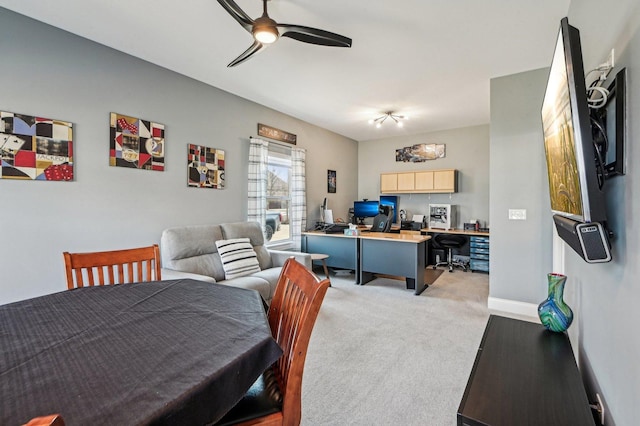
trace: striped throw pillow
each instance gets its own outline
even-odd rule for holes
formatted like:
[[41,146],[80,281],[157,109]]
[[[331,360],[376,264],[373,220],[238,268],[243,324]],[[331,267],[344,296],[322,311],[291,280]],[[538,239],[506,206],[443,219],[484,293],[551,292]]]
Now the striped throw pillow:
[[223,264],[223,268],[225,272],[225,279],[231,279],[248,275],[261,271],[256,253],[250,243],[250,238],[237,238],[239,239],[221,240],[216,241],[216,245]]

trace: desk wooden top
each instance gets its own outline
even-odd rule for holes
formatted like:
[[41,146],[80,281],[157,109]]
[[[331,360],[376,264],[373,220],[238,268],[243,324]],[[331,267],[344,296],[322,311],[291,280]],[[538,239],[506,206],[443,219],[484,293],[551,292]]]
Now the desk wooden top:
[[472,230],[450,229],[449,230],[432,228],[423,228],[419,231],[429,233],[440,233],[457,234],[471,236],[490,236],[489,232],[478,231]]
[[362,238],[368,239],[383,240],[390,240],[404,242],[416,243],[420,243],[431,239],[431,236],[427,235],[402,234],[398,233],[391,233],[369,232],[362,232],[360,236]]
[[361,234],[356,236],[354,235],[346,235],[339,233],[325,233],[321,231],[310,231],[301,233],[305,235],[350,238],[360,238],[382,240],[390,240],[402,242],[419,243],[431,239],[431,236],[427,235],[400,234],[398,233],[389,233],[369,232],[361,230]]
[[351,235],[346,235],[343,233],[326,233],[322,231],[308,231],[306,232],[302,232],[302,235],[317,236],[335,237],[344,238],[358,238],[361,236]]

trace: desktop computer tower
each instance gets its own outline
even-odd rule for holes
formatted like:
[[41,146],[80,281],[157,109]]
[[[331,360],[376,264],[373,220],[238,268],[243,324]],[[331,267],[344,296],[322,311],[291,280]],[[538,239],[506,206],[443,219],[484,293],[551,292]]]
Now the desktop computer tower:
[[455,228],[456,224],[456,206],[449,204],[430,204],[429,208],[428,227],[435,229],[443,229],[447,230]]

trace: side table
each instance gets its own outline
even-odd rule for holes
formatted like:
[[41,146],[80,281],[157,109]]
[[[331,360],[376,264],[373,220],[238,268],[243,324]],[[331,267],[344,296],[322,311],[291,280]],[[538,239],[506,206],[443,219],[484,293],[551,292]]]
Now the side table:
[[326,277],[329,281],[331,287],[331,281],[326,262],[326,259],[330,256],[326,254],[314,253],[310,253],[310,254],[312,261],[321,261],[323,267],[324,273]]
[[595,426],[588,399],[567,333],[555,333],[547,330],[539,324],[491,315],[488,321],[457,415],[457,426],[496,426],[529,425],[563,426],[568,425]]

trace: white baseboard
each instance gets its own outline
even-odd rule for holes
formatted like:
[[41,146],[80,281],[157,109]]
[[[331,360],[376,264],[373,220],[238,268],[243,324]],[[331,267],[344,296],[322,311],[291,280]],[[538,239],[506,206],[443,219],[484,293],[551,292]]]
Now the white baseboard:
[[488,309],[491,311],[497,311],[509,314],[526,317],[531,320],[539,322],[537,310],[538,306],[537,304],[528,303],[500,298],[488,297]]

